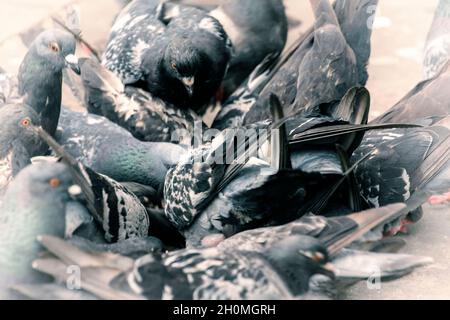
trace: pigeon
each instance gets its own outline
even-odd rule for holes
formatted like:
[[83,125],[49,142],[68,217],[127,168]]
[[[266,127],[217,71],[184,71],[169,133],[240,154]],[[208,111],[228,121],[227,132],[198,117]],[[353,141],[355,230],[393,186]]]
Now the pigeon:
[[246,80],[225,102],[221,107],[211,127],[222,131],[229,128],[236,128],[242,126],[244,121],[245,116],[253,106],[257,103],[262,90],[265,88],[272,78],[278,71],[289,59],[295,52],[304,40],[304,36],[300,36],[287,50],[280,55],[274,54],[269,54],[252,72]]
[[37,258],[41,249],[35,238],[42,234],[48,234],[60,237],[64,237],[65,227],[65,218],[64,213],[65,205],[69,196],[69,189],[73,185],[71,177],[65,165],[59,164],[40,163],[35,165],[28,166],[19,173],[7,189],[2,199],[0,210],[0,294],[2,300],[16,298],[9,290],[8,287],[22,281],[26,281],[30,283],[43,281],[48,279],[32,270],[32,261]]
[[52,135],[54,135],[56,131],[60,113],[62,90],[62,76],[64,68],[69,67],[79,73],[78,59],[75,55],[76,42],[74,37],[70,33],[57,29],[53,29],[42,32],[32,43],[20,67],[18,77],[18,94],[24,97],[24,102],[30,106],[38,113],[42,127]]
[[39,125],[40,121],[39,117],[35,111],[29,106],[23,103],[16,103],[12,104],[6,104],[0,107],[0,121],[2,124],[2,129],[0,132],[0,193],[4,190],[13,179],[20,171],[31,163],[31,158],[39,154],[39,148],[40,138],[31,128],[32,125]]
[[[192,150],[179,164],[168,172],[164,189],[165,211],[168,218],[185,237],[189,247],[198,247],[204,237],[214,234],[221,234],[225,237],[247,229],[265,225],[285,223],[295,219],[311,210],[318,215],[326,206],[330,198],[334,195],[353,168],[342,168],[340,156],[336,149],[336,144],[341,143],[344,157],[349,157],[358,144],[358,131],[363,132],[368,129],[364,126],[353,125],[324,116],[292,119],[282,117],[281,104],[273,94],[270,101],[274,114],[274,125],[278,125],[277,119],[281,119],[282,125],[278,131],[266,123],[261,123],[259,127],[246,127],[235,130],[226,130],[214,139],[212,143]],[[368,91],[364,90],[352,92],[344,103],[345,107],[357,107],[368,102],[364,95]],[[339,107],[329,108],[338,114],[345,109]],[[367,110],[362,113],[362,118],[367,117],[368,108],[360,108]],[[292,132],[292,138],[289,142],[286,131]],[[292,124],[289,120],[295,121],[294,129],[288,129]],[[269,154],[264,151],[268,142]],[[359,193],[355,191],[355,195],[359,198]],[[297,153],[297,158],[290,153]]]
[[[342,250],[360,238],[367,231],[400,215],[407,207],[401,203],[388,207],[357,214],[352,216],[332,219],[313,217],[283,227],[262,229],[244,232],[224,241],[218,246],[210,248],[185,249],[161,255],[154,254],[143,256],[136,260],[117,255],[112,255],[73,245],[53,236],[42,236],[40,242],[57,258],[41,259],[34,262],[35,268],[51,275],[63,283],[68,275],[60,271],[67,265],[79,265],[82,269],[82,289],[102,299],[155,299],[176,300],[180,299],[209,300],[300,299],[308,296],[310,278],[314,275],[322,274],[328,278],[334,278],[334,270],[328,262],[342,254]],[[14,287],[20,292],[31,292],[39,289],[25,284]],[[416,267],[430,261],[411,257],[409,266]],[[409,263],[404,261],[401,265],[405,267]],[[401,258],[393,260],[401,263]]]
[[210,15],[214,17],[219,21],[230,38],[233,45],[233,54],[231,60],[230,65],[223,83],[224,91],[224,97],[227,97],[235,91],[245,80],[260,62],[270,55],[276,56],[280,55],[284,48],[287,40],[288,28],[288,23],[283,2],[280,0],[249,0],[245,1],[231,0],[225,0],[220,2],[220,6],[211,11]]
[[[350,233],[355,233],[358,229],[360,236],[374,228],[383,226],[409,211],[415,209],[417,202],[409,206],[402,204],[393,204],[389,206],[365,211],[344,216],[331,217],[327,218],[322,216],[308,215],[288,224],[276,227],[270,227],[251,230],[240,233],[217,244],[218,248],[224,252],[231,251],[235,248],[255,252],[260,252],[274,243],[290,236],[297,235],[311,236],[319,240],[326,245],[334,242]],[[415,268],[433,261],[428,257],[419,257],[388,252],[369,252],[358,249],[359,245],[364,249],[363,239],[357,239],[351,247],[337,252],[332,261],[337,281],[349,283],[350,279],[363,280],[370,278],[375,270],[380,270],[382,278],[400,277],[411,272]],[[383,242],[380,235],[380,239],[372,239],[372,243]]]
[[150,225],[148,214],[144,206],[140,201],[138,197],[118,182],[106,176],[97,173],[79,162],[69,154],[42,128],[35,128],[39,135],[53,150],[69,168],[70,173],[80,189],[88,209],[91,214],[103,229],[105,240],[110,243],[115,243],[123,240],[137,238],[148,238]]
[[136,138],[142,141],[155,142],[170,142],[190,145],[197,124],[202,131],[207,129],[202,120],[192,109],[180,109],[162,101],[144,90],[131,86],[125,86],[115,74],[93,60],[80,59],[81,74],[85,105],[90,113],[103,116],[125,128]]
[[[111,71],[116,74],[125,85],[135,83],[144,78],[141,67],[141,61],[143,52],[156,37],[160,33],[164,33],[165,27],[164,22],[160,20],[158,12],[161,8],[158,9],[159,0],[142,0],[140,1],[131,1],[119,14],[116,19],[109,35],[108,43],[102,58],[102,64]],[[131,32],[135,32],[135,36],[131,36]]]
[[[281,108],[275,96],[271,101],[275,119],[273,124],[266,122],[238,130],[226,130],[218,134],[211,142],[190,150],[174,168],[170,169],[166,177],[164,191],[165,213],[169,220],[180,230],[187,229],[204,211],[228,184],[241,173],[247,163],[258,154],[258,148],[271,138],[274,130],[279,126],[283,126],[281,114],[275,110]],[[273,160],[279,160],[279,154],[283,153],[281,146],[284,134],[279,134],[277,140],[272,144],[274,149]],[[270,165],[263,165],[262,168],[270,169]],[[261,174],[257,167],[257,174]],[[257,165],[259,160],[255,159]]]
[[449,59],[450,45],[450,38],[448,34],[450,30],[450,3],[446,0],[440,0],[435,12],[435,15],[429,32],[426,40],[423,63],[423,79],[428,80],[433,78],[440,73],[441,69],[446,65]]
[[206,12],[193,7],[174,5],[145,0],[135,0],[122,10],[113,27],[103,59],[103,63],[108,69],[117,74],[125,85],[132,84],[143,86],[155,97],[159,98],[180,108],[190,108],[196,111],[200,111],[212,100],[222,81],[231,57],[232,49],[231,43],[221,24]]
[[[405,202],[419,190],[433,191],[439,193],[450,188],[450,181],[448,165],[450,161],[450,118],[446,117],[432,126],[423,128],[397,129],[369,132],[364,139],[360,147],[356,150],[352,160],[356,160],[371,149],[371,156],[357,166],[355,173],[362,195],[370,205],[377,207],[396,202]],[[412,213],[390,232],[395,234],[400,231],[406,231],[406,225],[413,223],[420,219],[423,212],[419,209]]]
[[358,85],[365,85],[368,79],[367,68],[371,52],[371,38],[375,13],[376,15],[379,0],[368,0],[356,1],[338,0],[334,2],[334,10],[340,26],[348,44],[355,54],[358,72]]
[[136,183],[154,189],[155,192],[162,191],[167,171],[176,164],[187,151],[178,145],[167,143],[160,143],[142,142],[136,139],[126,130],[103,117],[86,113],[79,113],[63,108],[61,114],[59,125],[56,135],[56,139],[61,146],[78,161],[96,172],[107,176],[117,181],[125,183]]
[[394,122],[401,123],[415,123],[421,125],[430,126],[449,115],[450,106],[447,101],[446,90],[450,75],[450,63],[447,63],[435,77],[429,80],[422,81],[416,86],[401,100],[384,114],[373,120],[373,123],[390,123]]
[[[264,109],[265,103],[271,93],[276,94],[281,100],[286,116],[293,115],[302,111],[317,107],[322,104],[340,100],[350,88],[357,86],[364,86],[367,79],[366,67],[370,49],[371,26],[368,24],[360,29],[355,28],[360,26],[362,21],[370,21],[369,16],[374,13],[367,6],[377,6],[377,0],[365,1],[359,6],[350,1],[336,1],[337,14],[333,9],[328,0],[311,1],[316,19],[313,30],[307,33],[304,40],[289,60],[282,66],[262,92],[258,102],[246,114],[244,124],[256,122],[269,117],[268,109]],[[344,31],[340,24],[345,22]],[[354,44],[356,50],[349,44]],[[338,12],[342,17],[337,17]]]
[[[262,253],[235,250],[230,252],[221,252],[215,248],[203,249],[186,249],[163,255],[149,254],[136,260],[118,255],[99,253],[92,250],[86,251],[52,236],[43,236],[40,243],[56,255],[57,259],[41,259],[34,262],[35,268],[51,275],[61,281],[65,281],[67,274],[59,272],[68,264],[81,265],[82,289],[102,299],[149,300],[217,300],[232,299],[236,300],[273,299],[296,299],[307,291],[310,277],[318,273],[332,277],[333,273],[329,270],[327,249],[318,241],[312,237],[298,236],[290,237],[276,243]],[[111,270],[105,278],[104,267]],[[16,290],[23,292],[20,286],[15,286]],[[313,258],[321,256],[321,261]],[[85,268],[89,269],[93,272],[85,272]]]

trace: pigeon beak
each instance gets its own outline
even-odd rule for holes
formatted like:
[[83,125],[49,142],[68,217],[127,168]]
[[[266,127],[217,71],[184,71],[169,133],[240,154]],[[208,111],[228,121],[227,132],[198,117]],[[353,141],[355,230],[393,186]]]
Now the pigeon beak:
[[187,91],[189,96],[192,97],[194,92],[195,77],[186,77],[181,79]]
[[81,195],[82,194],[82,190],[80,186],[75,184],[68,188],[68,192],[70,195],[71,196],[75,198]]
[[71,69],[80,76],[81,72],[79,65],[79,62],[78,58],[74,55],[72,54],[70,54],[65,57],[66,64],[66,68],[67,67]]

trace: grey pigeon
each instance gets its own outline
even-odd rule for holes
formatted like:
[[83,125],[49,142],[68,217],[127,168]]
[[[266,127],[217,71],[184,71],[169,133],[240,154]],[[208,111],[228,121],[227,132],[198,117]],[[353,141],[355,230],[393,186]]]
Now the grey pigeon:
[[17,103],[4,105],[0,107],[0,121],[2,124],[2,128],[0,132],[0,192],[4,189],[13,178],[25,167],[30,164],[30,158],[39,154],[38,148],[40,141],[40,137],[30,128],[34,125],[40,125],[40,118],[32,108],[25,104],[17,101]]
[[[327,262],[328,258],[327,250],[320,242],[313,238],[297,236],[289,237],[274,244],[261,253],[242,250],[235,250],[231,252],[222,252],[216,248],[178,251],[164,255],[146,255],[136,260],[116,255],[106,255],[101,252],[86,251],[57,238],[44,236],[40,242],[59,258],[38,260],[33,264],[36,268],[52,275],[60,281],[65,281],[67,275],[60,272],[68,264],[75,264],[82,267],[82,273],[86,275],[81,284],[83,289],[102,299],[161,300],[193,300],[244,299],[248,300],[261,299],[293,299],[307,292],[310,277],[315,274],[324,274],[332,278],[333,274],[328,268]],[[98,276],[104,273],[105,267],[111,271],[107,278]],[[83,273],[84,268],[91,268],[92,273]],[[98,284],[90,286],[94,280]],[[322,257],[319,260],[312,257]]]
[[[372,155],[360,164],[355,172],[362,195],[371,206],[382,206],[390,203],[406,201],[420,190],[438,193],[444,192],[450,188],[449,166],[450,162],[450,117],[446,117],[432,126],[414,129],[395,129],[368,133],[360,146],[355,152],[353,159],[354,162],[371,149]],[[395,225],[390,232],[395,233],[405,230],[406,225],[420,219],[423,211],[419,210],[414,212],[405,219],[401,221],[401,225]]]
[[113,243],[132,238],[146,238],[149,233],[149,220],[148,213],[138,197],[118,182],[104,175],[99,174],[79,162],[68,153],[46,132],[41,128],[37,128],[40,137],[46,142],[68,167],[71,175],[78,186],[89,211],[96,221],[103,229],[105,238],[107,242]]
[[261,93],[260,102],[251,108],[245,118],[245,123],[250,123],[267,118],[269,114],[268,110],[264,109],[265,103],[271,93],[278,94],[284,108],[285,115],[292,115],[304,110],[314,108],[322,104],[340,100],[350,88],[357,86],[363,86],[367,80],[366,66],[370,51],[370,39],[372,30],[368,22],[374,10],[368,10],[369,6],[376,6],[378,1],[374,0],[355,3],[351,1],[337,1],[334,11],[328,0],[312,0],[312,4],[316,19],[313,30],[307,33],[303,42],[289,60],[280,69]]
[[[166,177],[164,191],[165,213],[169,220],[180,230],[186,231],[200,215],[204,215],[204,211],[213,201],[242,171],[251,158],[258,156],[258,150],[272,135],[272,129],[276,129],[278,124],[275,120],[275,124],[262,123],[237,130],[225,130],[218,135],[210,142],[190,150],[179,162],[176,166],[170,169]],[[278,155],[284,153],[280,144],[284,134],[280,134],[279,139],[273,144],[273,148],[280,148],[272,153],[277,161]],[[260,169],[266,168],[270,170],[270,165],[268,164],[260,168],[258,166],[253,174],[260,175]],[[276,101],[271,101],[273,110],[282,108]],[[270,172],[269,176],[276,174],[276,170]]]
[[[140,1],[131,1],[118,15],[111,30],[105,52],[102,58],[102,62],[106,67],[117,75],[125,85],[136,83],[144,77],[141,68],[142,56],[145,50],[158,34],[164,32],[165,24],[159,19],[158,12],[159,0],[142,0]],[[134,32],[137,36],[131,36]],[[148,28],[149,31],[144,30]]]
[[65,219],[64,212],[66,203],[69,198],[68,190],[72,184],[72,179],[65,165],[52,163],[40,163],[26,168],[20,172],[16,178],[9,186],[3,198],[0,208],[0,293],[1,300],[13,297],[7,287],[22,281],[34,282],[42,280],[42,275],[37,274],[31,267],[32,261],[37,258],[40,251],[40,247],[36,240],[39,235],[46,234],[63,237],[65,230]]
[[170,143],[162,143],[142,142],[134,138],[128,131],[105,118],[97,115],[79,113],[63,108],[56,138],[66,151],[86,166],[97,172],[112,178],[120,182],[133,182],[153,188],[156,192],[162,189],[167,171],[173,166],[177,164],[180,159],[186,152],[184,148]]
[[304,40],[304,36],[301,36],[286,50],[281,55],[269,54],[251,73],[245,82],[240,85],[230,97],[223,103],[219,112],[213,122],[212,127],[219,130],[224,130],[228,128],[234,128],[242,126],[244,121],[244,117],[254,105],[258,102],[261,92],[268,84],[281,68],[290,58],[295,52]]
[[[215,248],[189,249],[172,252],[162,256],[158,254],[147,255],[135,260],[122,256],[109,254],[103,251],[97,252],[93,248],[76,246],[57,238],[50,236],[43,236],[40,241],[56,258],[40,259],[34,262],[35,268],[55,277],[58,281],[63,282],[68,278],[63,271],[66,265],[80,265],[85,276],[82,285],[83,290],[102,299],[163,299],[167,300],[190,299],[198,300],[225,299],[239,300],[246,299],[306,299],[319,290],[311,280],[313,276],[323,275],[327,280],[334,278],[334,273],[329,268],[328,261],[336,259],[342,267],[340,271],[343,279],[350,275],[356,275],[360,279],[368,267],[360,271],[355,269],[351,272],[345,269],[348,264],[344,258],[357,253],[342,250],[357,240],[369,230],[403,214],[407,207],[401,204],[397,204],[388,207],[352,215],[348,217],[328,219],[317,217],[308,217],[285,226],[248,231],[226,240]],[[362,252],[360,258],[368,257],[368,261],[388,268],[384,274],[398,270],[399,275],[409,267],[413,268],[430,262],[430,259],[415,257],[397,256],[381,257]],[[40,287],[31,287],[26,284],[18,287],[19,291],[35,297]],[[53,296],[62,289],[53,288],[55,293],[46,291],[46,295]]]
[[60,112],[61,104],[63,69],[69,66],[79,73],[78,60],[75,55],[76,42],[74,37],[69,33],[57,29],[53,29],[42,32],[32,43],[26,56],[21,64],[18,77],[19,81],[19,87],[18,94],[24,97],[24,102],[33,108],[38,114],[41,119],[41,125],[53,136],[57,127]]
[[[287,237],[295,235],[302,235],[314,237],[326,244],[334,242],[357,230],[362,234],[374,228],[386,225],[408,211],[415,209],[415,204],[408,208],[400,204],[394,204],[387,207],[370,210],[345,216],[328,218],[314,215],[305,216],[291,223],[281,226],[264,228],[246,231],[236,235],[218,244],[220,250],[227,251],[239,248],[246,250],[259,252],[273,243]],[[415,268],[431,262],[430,258],[410,256],[393,253],[370,252],[349,248],[338,252],[332,259],[337,282],[350,282],[350,280],[366,280],[373,274],[374,270],[379,270],[383,279],[388,279],[402,276],[409,273]],[[381,237],[372,241],[381,241]]]
[[202,129],[207,129],[200,116],[190,109],[180,109],[153,96],[142,89],[124,85],[115,74],[93,60],[80,59],[82,86],[81,90],[84,94],[84,102],[89,112],[94,114],[101,115],[118,124],[132,133],[138,140],[153,142],[170,142],[190,145],[196,124]]
[[449,35],[450,27],[450,1],[446,0],[440,0],[435,12],[435,16],[429,31],[425,46],[423,65],[423,74],[424,80],[428,80],[438,75],[449,59],[450,55],[450,39]]
[[[194,149],[167,173],[164,194],[166,215],[186,238],[188,246],[198,246],[204,237],[216,233],[229,236],[238,232],[259,226],[289,222],[310,211],[319,214],[326,206],[351,171],[351,168],[343,168],[342,158],[348,158],[362,139],[358,132],[364,132],[369,127],[349,124],[339,118],[335,119],[321,115],[312,115],[308,117],[281,118],[283,123],[278,132],[271,126],[278,124],[277,117],[271,125],[262,123],[258,125],[225,130],[210,143]],[[337,114],[345,115],[340,111],[361,107],[363,116],[359,121],[363,123],[368,104],[365,94],[368,92],[364,89],[350,92],[349,96],[343,103],[343,107],[329,107]],[[272,95],[271,102],[272,109],[281,110],[282,108],[276,97]],[[359,190],[353,190],[353,198],[359,199]],[[342,145],[343,153],[336,151],[336,144]],[[270,156],[262,150],[267,144]],[[288,141],[286,131],[290,132],[292,139]],[[249,152],[241,154],[242,148]],[[268,136],[257,135],[265,132]],[[356,203],[352,208],[358,208]],[[236,146],[234,139],[238,141]]]
[[225,98],[233,93],[250,74],[260,62],[270,55],[276,56],[281,54],[287,41],[288,23],[283,2],[280,0],[248,0],[244,1],[234,0],[222,0],[219,7],[210,12],[210,15],[216,18],[222,25],[230,38],[233,45],[233,54],[228,71],[223,83]]

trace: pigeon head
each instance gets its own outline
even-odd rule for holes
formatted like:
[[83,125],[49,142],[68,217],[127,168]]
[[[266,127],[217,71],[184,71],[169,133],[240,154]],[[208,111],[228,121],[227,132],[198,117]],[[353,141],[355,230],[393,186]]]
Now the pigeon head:
[[266,258],[272,263],[291,290],[294,295],[300,295],[306,293],[309,288],[309,278],[317,274],[321,274],[334,279],[334,274],[331,270],[329,262],[329,256],[326,248],[320,241],[312,237],[296,235],[282,240],[276,243],[265,251]]
[[2,129],[0,133],[0,157],[3,157],[10,147],[12,143],[19,143],[24,147],[30,156],[34,156],[38,150],[40,139],[36,132],[31,128],[34,126],[40,126],[40,120],[36,112],[32,108],[25,104],[21,103],[22,104],[6,104],[0,108],[0,123],[2,123]]
[[69,192],[73,184],[72,176],[65,165],[60,163],[44,162],[33,164],[25,174],[28,181],[28,189],[35,195],[51,194],[57,198],[66,200],[69,199]]
[[69,189],[72,184],[71,176],[66,166],[60,163],[49,163],[44,162],[28,166],[20,172],[7,188],[0,209],[0,267],[0,297],[8,296],[8,287],[24,281],[31,282],[40,282],[48,279],[33,270],[32,263],[38,256],[42,249],[36,240],[38,236],[47,234],[60,237],[64,237],[65,227],[65,208],[69,195]]
[[186,37],[182,36],[178,36],[170,42],[166,50],[164,60],[164,67],[167,73],[172,77],[180,81],[183,86],[184,86],[189,97],[193,97],[196,76],[199,72],[201,67],[204,66],[202,53],[192,45],[192,42]]
[[44,129],[52,135],[55,134],[59,119],[62,95],[62,72],[65,67],[69,67],[79,73],[78,59],[74,56],[76,44],[75,38],[70,34],[64,31],[55,29],[45,31],[38,36],[33,42],[20,67],[18,78],[19,80],[19,94],[24,97],[26,103],[32,107],[37,112],[41,119],[41,124]]
[[49,69],[55,72],[61,72],[66,67],[72,68],[75,72],[79,73],[78,60],[75,55],[76,45],[76,40],[70,33],[57,29],[53,29],[42,32],[34,41],[31,45],[30,50],[34,60],[46,65]]

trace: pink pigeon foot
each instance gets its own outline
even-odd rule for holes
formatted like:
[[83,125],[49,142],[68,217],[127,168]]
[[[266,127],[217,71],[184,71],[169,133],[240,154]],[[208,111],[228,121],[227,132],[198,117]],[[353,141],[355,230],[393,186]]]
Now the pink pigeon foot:
[[430,197],[429,202],[432,205],[438,205],[443,204],[450,203],[450,192],[446,193],[442,195],[439,195]]

